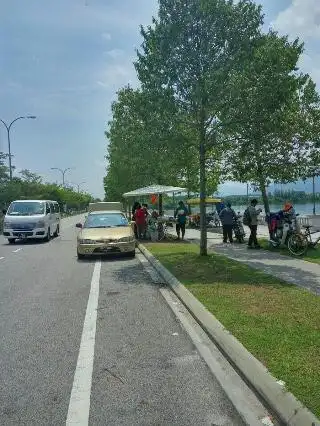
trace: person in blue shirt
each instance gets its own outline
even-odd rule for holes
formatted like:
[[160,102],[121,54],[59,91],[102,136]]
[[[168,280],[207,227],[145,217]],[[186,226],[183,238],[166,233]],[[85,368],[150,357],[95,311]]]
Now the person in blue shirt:
[[181,231],[182,239],[184,239],[185,233],[186,221],[188,213],[188,208],[184,205],[183,201],[179,201],[179,203],[177,209],[175,210],[174,217],[177,219],[176,228],[178,239],[180,239],[180,233]]

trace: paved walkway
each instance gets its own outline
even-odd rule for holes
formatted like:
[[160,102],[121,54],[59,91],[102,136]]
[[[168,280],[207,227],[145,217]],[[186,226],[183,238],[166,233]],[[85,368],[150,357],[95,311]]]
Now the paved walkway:
[[[251,267],[265,272],[271,275],[304,288],[316,294],[320,295],[320,265],[287,256],[283,256],[276,252],[275,253],[264,250],[248,250],[246,245],[235,244],[231,245],[222,243],[221,238],[221,234],[217,234],[212,232],[208,232],[208,249],[224,255],[229,258],[246,264]],[[186,239],[198,243],[200,240],[200,231],[193,229],[186,229]],[[265,237],[262,225],[259,229],[259,236]],[[175,235],[174,230],[172,230],[172,234]]]

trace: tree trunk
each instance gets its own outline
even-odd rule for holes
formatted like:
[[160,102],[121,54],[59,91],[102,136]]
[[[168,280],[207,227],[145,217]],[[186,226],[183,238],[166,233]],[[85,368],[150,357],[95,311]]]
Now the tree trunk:
[[207,237],[206,216],[206,206],[205,202],[206,194],[206,160],[205,153],[206,155],[205,142],[205,130],[203,125],[199,133],[200,138],[199,151],[200,180],[200,256],[207,256]]
[[261,182],[260,184],[260,188],[262,195],[263,202],[266,214],[270,213],[270,209],[268,197],[267,191],[266,187],[265,182]]
[[[270,209],[268,197],[266,186],[265,182],[260,181],[260,188],[262,195],[263,202],[265,210],[265,213],[266,215],[270,213]],[[271,239],[272,237],[272,235],[269,228],[269,233]]]

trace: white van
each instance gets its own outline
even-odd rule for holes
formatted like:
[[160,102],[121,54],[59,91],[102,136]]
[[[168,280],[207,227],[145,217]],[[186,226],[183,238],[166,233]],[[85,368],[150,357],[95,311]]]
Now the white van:
[[60,229],[61,215],[59,205],[56,201],[46,200],[18,200],[12,202],[5,214],[3,226],[3,235],[8,239],[9,243],[13,243],[18,239],[40,239],[48,241],[53,237],[59,236]]

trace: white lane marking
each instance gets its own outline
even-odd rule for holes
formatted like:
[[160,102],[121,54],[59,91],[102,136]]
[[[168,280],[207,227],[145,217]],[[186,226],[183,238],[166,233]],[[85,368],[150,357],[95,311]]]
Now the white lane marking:
[[97,312],[99,293],[99,287],[101,268],[101,261],[96,261],[91,282],[91,287],[86,312],[83,328],[79,352],[74,378],[67,416],[66,425],[75,425],[88,426],[90,407],[90,402],[94,356]]
[[4,257],[0,257],[0,260],[4,259]]
[[13,250],[13,253],[16,253],[22,250],[22,248],[17,248],[19,249]]

